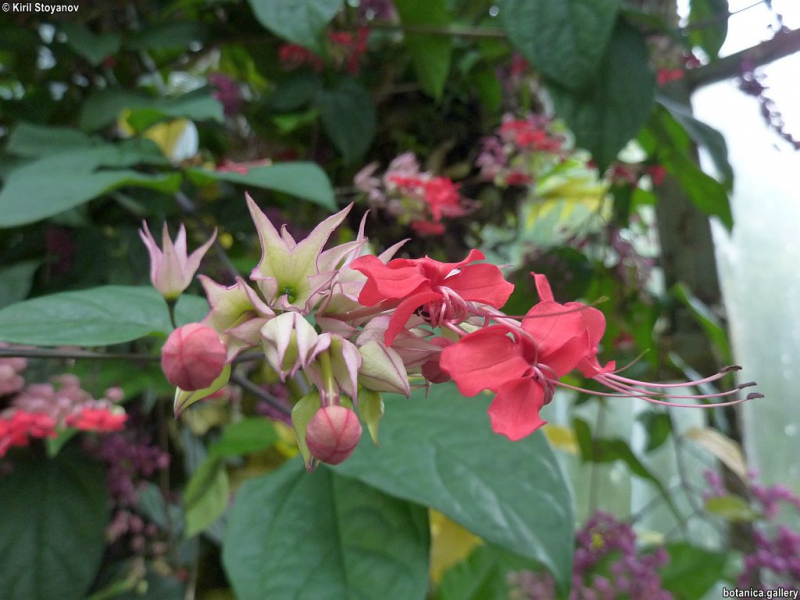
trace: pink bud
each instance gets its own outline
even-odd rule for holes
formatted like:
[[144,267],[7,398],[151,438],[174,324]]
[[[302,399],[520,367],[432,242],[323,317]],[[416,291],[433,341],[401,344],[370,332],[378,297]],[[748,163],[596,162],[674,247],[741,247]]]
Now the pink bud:
[[331,405],[318,410],[307,426],[305,441],[310,452],[313,456],[323,462],[334,465],[342,462],[349,458],[359,441],[362,431],[362,427],[358,419],[353,411],[338,405]]
[[192,323],[177,329],[171,333],[162,350],[162,369],[170,383],[186,391],[199,390],[210,386],[221,373],[226,362],[227,354],[225,346],[217,332],[210,327],[197,323]]

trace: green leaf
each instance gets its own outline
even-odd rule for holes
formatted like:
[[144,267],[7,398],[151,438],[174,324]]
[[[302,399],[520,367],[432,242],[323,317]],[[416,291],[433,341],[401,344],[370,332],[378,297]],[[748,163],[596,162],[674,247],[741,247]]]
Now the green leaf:
[[[608,66],[601,67],[606,49],[611,38],[621,0],[503,0],[500,9],[500,16],[505,30],[513,46],[530,61],[534,67],[547,77],[570,90],[585,88],[592,81],[604,87],[603,77],[608,75]],[[623,68],[621,64],[610,68]]]
[[221,103],[213,97],[210,88],[202,88],[177,97],[154,97],[141,92],[123,89],[108,89],[94,94],[84,101],[79,121],[81,129],[89,131],[96,130],[116,122],[124,110],[141,110],[148,109],[157,112],[165,118],[183,117],[195,121],[213,120],[219,122],[223,122],[223,109]]
[[731,494],[732,495],[710,497],[705,500],[705,510],[711,514],[732,522],[750,522],[759,518],[759,513],[752,509],[747,501],[740,496]]
[[135,32],[126,43],[127,48],[134,50],[156,50],[174,48],[186,48],[192,43],[205,41],[206,32],[200,22],[184,21],[175,22],[152,25]]
[[[172,330],[166,303],[156,290],[149,287],[127,286],[103,286],[86,290],[57,293],[28,300],[0,309],[0,340],[11,343],[45,346],[75,345],[82,346],[101,346],[125,342],[147,336],[153,333],[169,334]],[[179,316],[184,312],[180,300],[177,309]]]
[[725,327],[707,305],[694,295],[684,283],[677,283],[672,290],[681,303],[688,308],[718,354],[725,364],[733,364],[733,358],[730,345]]
[[230,493],[228,476],[223,463],[219,458],[211,457],[204,461],[190,479],[183,496],[183,504],[185,512],[185,536],[191,537],[201,532],[219,518],[227,507]]
[[727,559],[726,553],[709,551],[683,542],[679,542],[665,545],[671,561],[660,569],[661,584],[663,589],[672,593],[675,600],[701,600],[714,584],[722,578]]
[[335,468],[337,472],[355,478],[395,496],[433,507],[487,541],[538,561],[548,568],[563,590],[568,587],[571,574],[573,545],[571,499],[561,471],[544,435],[540,431],[517,443],[492,433],[487,412],[489,397],[462,398],[451,383],[434,386],[427,399],[423,390],[415,391],[410,399],[395,395],[384,395],[387,417],[381,425],[381,448],[361,442],[350,459]]
[[240,490],[230,511],[223,547],[223,564],[239,600],[260,600],[268,598],[312,598],[316,600],[376,600],[425,598],[428,586],[428,558],[429,534],[427,512],[424,508],[390,496],[354,480],[343,477],[324,467],[311,474],[306,473],[300,460],[292,460],[274,473],[247,481]]
[[95,34],[84,25],[74,22],[66,22],[59,25],[59,29],[67,35],[67,43],[76,53],[83,57],[93,66],[98,66],[105,58],[118,52],[121,45],[121,35],[116,33]]
[[250,187],[255,187],[283,192],[314,203],[332,210],[336,209],[335,195],[329,179],[325,172],[316,163],[304,162],[295,162],[291,163],[280,163],[268,166],[250,168],[245,175],[237,173],[212,171],[203,169],[191,169],[187,171],[188,178],[196,185],[204,185],[214,181],[225,181]]
[[277,434],[268,419],[259,417],[246,417],[225,427],[220,439],[209,448],[209,455],[214,457],[237,456],[248,454],[269,448],[278,440]]
[[437,600],[507,600],[511,597],[507,577],[509,571],[530,570],[536,566],[531,560],[520,557],[500,548],[489,546],[478,546],[466,560],[450,569],[444,574],[438,591]]
[[728,152],[725,138],[718,130],[698,120],[692,115],[690,107],[678,103],[660,94],[656,94],[657,103],[665,108],[684,129],[693,142],[699,147],[704,148],[708,153],[727,190],[729,191],[733,188],[734,176],[733,169],[728,159]]
[[385,413],[385,406],[380,392],[361,388],[358,394],[358,412],[360,417],[366,424],[373,442],[378,446],[378,426]]
[[655,77],[649,66],[647,47],[642,33],[620,21],[615,29],[606,55],[597,68],[597,78],[594,84],[582,90],[573,90],[554,84],[548,86],[558,116],[564,119],[576,138],[577,145],[590,151],[597,165],[603,170],[616,159],[617,154],[639,131],[650,113],[655,91]]
[[723,45],[727,36],[729,11],[728,0],[690,0],[690,9],[688,21],[688,26],[697,25],[689,30],[688,38],[691,45],[700,47],[708,56],[711,61],[717,60],[720,49]]
[[21,301],[26,297],[30,290],[35,272],[41,263],[38,261],[25,261],[0,269],[0,309],[15,303]]
[[104,472],[98,463],[66,451],[53,460],[37,457],[26,450],[13,455],[14,471],[0,478],[0,496],[2,503],[0,520],[0,586],[5,600],[79,600],[84,598],[99,569],[105,548],[105,529],[109,519],[109,509]]
[[347,163],[352,163],[360,159],[370,147],[375,134],[376,122],[375,108],[371,96],[361,84],[354,80],[346,80],[333,90],[321,90],[314,100],[320,112],[324,129]]
[[668,413],[644,412],[636,419],[641,422],[647,432],[647,443],[645,448],[645,452],[651,452],[664,444],[667,440],[672,432],[672,421]]
[[248,0],[257,20],[267,29],[276,35],[291,42],[302,45],[318,52],[322,51],[321,38],[324,30],[342,6],[344,0]]
[[[406,33],[404,39],[411,54],[416,74],[423,91],[437,99],[441,98],[450,68],[453,46],[451,38],[447,36]],[[447,27],[451,21],[445,0],[396,0],[395,5],[403,25],[408,27],[421,26],[434,27]]]
[[128,169],[113,169],[104,167],[121,167],[144,163],[152,164],[162,161],[163,157],[152,153],[153,144],[135,143],[114,145],[108,144],[102,146],[71,151],[45,157],[27,164],[11,172],[8,176],[0,194],[0,227],[13,227],[38,221],[76,207],[108,192],[126,186],[144,187],[167,193],[174,193],[179,187],[181,178],[179,173],[151,175]]
[[728,194],[724,185],[702,171],[695,161],[692,152],[688,134],[677,120],[664,108],[657,105],[642,136],[643,146],[648,147],[655,154],[657,159],[678,182],[694,205],[707,216],[717,216],[730,232],[733,227],[733,219]]
[[576,418],[572,420],[581,453],[582,459],[587,462],[604,463],[619,461],[624,462],[633,474],[640,478],[651,482],[658,490],[665,502],[678,520],[682,519],[672,498],[664,485],[641,461],[636,455],[625,440],[620,438],[593,438],[588,424],[582,419]]
[[312,459],[311,455],[305,440],[307,427],[309,423],[320,408],[320,398],[318,392],[312,391],[301,399],[294,405],[291,415],[293,424],[298,442],[298,446],[304,461],[307,466],[311,465]]
[[100,143],[94,140],[81,131],[65,127],[53,127],[21,122],[14,129],[9,137],[6,148],[7,152],[18,156],[32,158],[68,151],[72,152],[81,148],[87,148]]

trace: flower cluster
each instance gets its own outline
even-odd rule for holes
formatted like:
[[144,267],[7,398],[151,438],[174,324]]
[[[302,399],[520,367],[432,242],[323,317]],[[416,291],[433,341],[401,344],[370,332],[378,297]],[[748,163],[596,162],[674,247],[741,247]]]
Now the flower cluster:
[[[744,556],[742,573],[738,576],[737,585],[743,588],[755,588],[765,590],[781,586],[793,588],[800,586],[800,533],[785,525],[775,525],[775,521],[780,515],[783,506],[791,506],[800,515],[800,497],[784,485],[765,486],[754,482],[749,488],[750,498],[766,521],[765,525],[753,526],[753,551]],[[706,497],[722,497],[728,494],[719,475],[712,471],[706,471],[705,476],[711,491]],[[749,479],[754,480],[756,474],[752,473]]]
[[[628,598],[632,600],[672,600],[672,594],[663,589],[658,570],[669,562],[669,558],[663,548],[659,548],[653,553],[639,553],[636,546],[636,535],[630,525],[616,520],[612,515],[598,512],[576,533],[576,548],[569,600],[614,600],[618,598]],[[535,573],[527,571],[509,573],[508,582],[512,589],[510,597],[516,600],[548,600],[556,598],[555,585],[549,573]]]
[[408,225],[419,235],[441,235],[446,230],[442,219],[449,219],[466,215],[477,206],[475,202],[461,197],[458,184],[446,177],[437,176],[429,172],[423,172],[414,154],[407,152],[394,159],[382,177],[375,176],[380,166],[377,162],[371,163],[358,172],[354,181],[356,187],[367,194],[367,199],[372,206],[385,211],[397,219],[401,224]]
[[502,123],[494,135],[482,139],[481,152],[476,160],[476,164],[480,169],[481,178],[487,181],[493,181],[497,186],[502,187],[533,184],[539,176],[561,162],[567,154],[566,137],[555,130],[552,119],[531,113],[524,118],[518,119],[510,114],[504,115]]
[[[540,300],[523,316],[509,316],[500,310],[514,289],[497,266],[483,262],[484,254],[473,249],[463,261],[446,263],[427,258],[393,258],[401,243],[378,256],[365,255],[364,219],[355,240],[324,249],[336,228],[342,224],[351,207],[323,221],[303,241],[296,241],[284,227],[280,232],[248,195],[247,202],[262,245],[262,258],[250,275],[250,283],[239,277],[231,288],[200,276],[212,310],[201,324],[187,325],[171,335],[163,354],[163,368],[173,381],[186,381],[186,389],[177,389],[175,413],[222,388],[230,378],[232,360],[243,351],[258,348],[282,381],[291,381],[307,395],[295,402],[291,416],[308,465],[314,458],[335,463],[346,459],[356,445],[362,428],[350,407],[367,402],[370,408],[360,413],[374,435],[381,413],[380,392],[410,394],[410,377],[427,386],[452,380],[464,396],[474,396],[488,390],[496,395],[488,411],[493,431],[517,441],[545,424],[539,413],[558,387],[604,396],[639,398],[655,404],[698,406],[669,402],[667,398],[700,400],[735,394],[749,383],[725,392],[693,396],[670,396],[671,389],[717,381],[735,367],[727,368],[710,377],[681,384],[651,384],[623,377],[612,362],[602,365],[597,358],[606,324],[602,312],[579,302],[557,303],[545,276],[533,273]],[[606,387],[608,392],[586,391],[560,379],[574,370]],[[723,404],[734,404],[760,395],[752,394]]]
[[[348,73],[355,74],[359,72],[361,58],[366,51],[370,31],[368,27],[361,27],[354,33],[339,31],[332,31],[328,33],[329,48],[327,54],[335,70],[345,69]],[[290,70],[306,65],[310,66],[317,71],[321,71],[326,64],[321,57],[301,45],[291,43],[282,45],[279,49],[279,60],[283,66]]]
[[0,413],[0,458],[4,457],[11,447],[24,447],[29,445],[31,439],[44,438],[54,439],[64,430],[71,429],[104,433],[123,430],[127,416],[122,408],[116,405],[122,398],[122,390],[118,388],[109,388],[101,399],[96,399],[81,387],[79,379],[73,375],[66,374],[53,377],[51,383],[25,385],[21,374],[28,364],[24,358],[0,359],[0,388],[4,391],[0,395],[13,393],[9,407]]

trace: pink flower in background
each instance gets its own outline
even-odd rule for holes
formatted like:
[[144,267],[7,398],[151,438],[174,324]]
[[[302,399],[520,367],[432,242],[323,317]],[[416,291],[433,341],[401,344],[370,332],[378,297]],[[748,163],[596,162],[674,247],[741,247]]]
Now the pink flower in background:
[[186,231],[184,225],[180,226],[179,233],[173,245],[165,222],[162,233],[162,242],[163,250],[159,248],[148,227],[146,222],[142,222],[144,229],[139,232],[141,238],[148,250],[150,258],[150,276],[153,286],[168,300],[175,300],[191,283],[203,257],[216,238],[216,229],[209,240],[187,257]]

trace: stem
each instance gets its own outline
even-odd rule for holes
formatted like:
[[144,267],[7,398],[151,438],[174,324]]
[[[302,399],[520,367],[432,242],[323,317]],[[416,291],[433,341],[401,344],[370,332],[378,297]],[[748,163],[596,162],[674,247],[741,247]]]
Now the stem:
[[235,374],[231,376],[231,381],[245,390],[251,393],[267,403],[274,409],[287,416],[291,415],[291,410],[277,399],[242,375]]
[[40,348],[5,347],[0,349],[0,357],[42,358],[45,359],[80,359],[103,360],[125,360],[155,362],[160,360],[160,356],[148,354],[134,353],[105,353],[81,350],[67,350]]
[[177,329],[178,327],[176,319],[175,311],[177,302],[177,298],[175,299],[165,299],[167,304],[171,324],[172,324],[173,328]]
[[332,368],[331,359],[329,351],[325,349],[318,357],[320,369],[322,377],[323,387],[323,404],[327,406],[330,404],[330,399],[338,396],[338,387],[336,383]]

